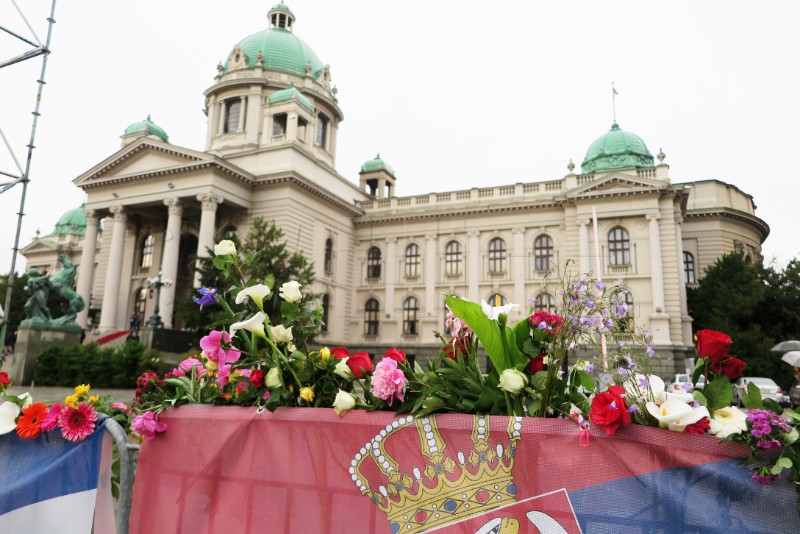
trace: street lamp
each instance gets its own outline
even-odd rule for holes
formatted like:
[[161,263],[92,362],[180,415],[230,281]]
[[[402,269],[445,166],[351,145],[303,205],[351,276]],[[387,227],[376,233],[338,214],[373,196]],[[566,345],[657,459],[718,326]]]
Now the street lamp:
[[154,310],[152,315],[146,323],[153,328],[162,327],[164,324],[159,314],[160,294],[162,287],[169,287],[174,283],[168,279],[162,279],[162,273],[160,270],[156,278],[148,278],[146,282],[149,288],[156,288],[156,297]]

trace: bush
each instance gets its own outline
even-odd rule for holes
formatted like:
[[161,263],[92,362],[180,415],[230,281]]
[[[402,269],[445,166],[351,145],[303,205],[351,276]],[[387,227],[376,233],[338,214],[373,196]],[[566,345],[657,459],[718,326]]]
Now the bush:
[[73,387],[79,384],[89,384],[97,388],[136,388],[136,379],[143,370],[151,370],[153,363],[159,361],[157,352],[145,348],[143,343],[132,341],[115,348],[101,348],[93,343],[87,345],[51,346],[44,350],[37,358],[37,367],[34,377],[36,383],[43,386],[56,386]]

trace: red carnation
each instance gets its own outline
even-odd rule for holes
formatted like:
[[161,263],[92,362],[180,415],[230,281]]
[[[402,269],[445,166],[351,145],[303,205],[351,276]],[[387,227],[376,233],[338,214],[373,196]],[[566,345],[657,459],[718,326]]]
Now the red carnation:
[[687,425],[684,430],[685,433],[694,434],[705,434],[710,428],[710,421],[708,417],[704,417],[693,424]]
[[354,353],[347,361],[347,364],[353,374],[358,378],[363,378],[364,374],[372,371],[372,362],[368,353],[364,352]]
[[729,335],[719,332],[711,330],[698,330],[697,335],[696,352],[702,358],[708,358],[712,363],[716,363],[727,357],[728,350],[732,344],[732,340]]
[[399,350],[394,346],[385,353],[384,358],[389,358],[395,360],[398,364],[402,363],[406,360],[406,356],[403,351]]
[[731,380],[741,377],[746,366],[746,363],[739,359],[734,357],[728,357],[727,359],[713,363],[711,367],[713,373],[718,374],[723,374]]
[[263,370],[259,369],[255,369],[251,371],[249,379],[251,384],[258,389],[264,386],[264,380],[265,374]]
[[625,389],[617,385],[613,385],[608,387],[607,391],[599,393],[595,396],[592,402],[590,414],[590,420],[592,423],[602,427],[608,436],[612,436],[618,430],[619,426],[630,423],[631,415],[628,411],[624,397],[625,393]]

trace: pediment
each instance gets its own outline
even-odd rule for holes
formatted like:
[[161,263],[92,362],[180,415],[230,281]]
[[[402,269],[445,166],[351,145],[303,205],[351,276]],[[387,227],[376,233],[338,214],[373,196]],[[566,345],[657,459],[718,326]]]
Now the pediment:
[[78,187],[123,179],[134,179],[138,176],[143,176],[167,170],[178,171],[183,167],[192,167],[204,162],[213,161],[213,157],[207,154],[164,143],[143,138],[123,148],[102,162],[87,171],[73,181]]
[[46,239],[38,239],[20,249],[20,253],[24,256],[58,252],[60,249],[59,244]]
[[645,193],[666,189],[670,186],[667,182],[625,175],[615,175],[613,174],[581,185],[567,192],[567,196],[571,198],[578,197],[612,196]]

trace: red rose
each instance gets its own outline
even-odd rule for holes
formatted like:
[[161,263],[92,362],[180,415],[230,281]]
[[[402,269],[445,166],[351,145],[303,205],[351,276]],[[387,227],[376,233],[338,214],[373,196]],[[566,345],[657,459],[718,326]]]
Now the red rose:
[[372,371],[372,362],[368,353],[364,352],[354,353],[347,361],[347,364],[354,375],[358,378],[363,378],[364,374]]
[[456,362],[459,355],[465,356],[469,353],[468,342],[466,339],[452,338],[443,349],[444,356]]
[[249,379],[251,384],[256,388],[260,388],[264,386],[264,380],[265,374],[263,370],[259,369],[256,369],[251,371]]
[[731,380],[741,377],[746,366],[746,363],[739,359],[734,357],[729,357],[726,359],[712,364],[711,369],[716,374],[723,374]]
[[617,430],[619,426],[630,422],[631,416],[627,409],[624,396],[625,392],[624,388],[616,385],[608,386],[607,392],[598,393],[594,398],[592,402],[590,414],[590,421],[594,424],[601,426],[608,436],[612,436]]
[[395,360],[398,364],[402,363],[406,360],[406,356],[404,352],[399,350],[395,346],[385,353],[384,358],[389,358]]
[[547,354],[541,353],[534,357],[531,357],[530,362],[528,367],[528,371],[532,374],[542,371],[546,370],[547,366],[544,362],[545,355]]
[[5,387],[9,386],[11,382],[6,372],[0,372],[0,386],[1,384],[4,388]]
[[351,356],[350,355],[349,350],[344,347],[335,347],[330,349],[330,353],[337,359],[343,359]]
[[710,421],[708,417],[704,417],[693,424],[687,425],[684,430],[685,433],[694,434],[703,434],[710,429]]
[[727,357],[728,350],[733,343],[729,335],[719,332],[711,330],[698,330],[697,335],[696,352],[702,358],[708,358],[713,364]]

